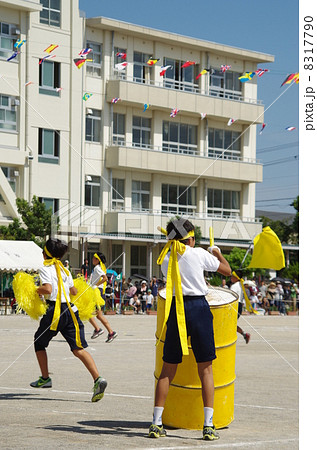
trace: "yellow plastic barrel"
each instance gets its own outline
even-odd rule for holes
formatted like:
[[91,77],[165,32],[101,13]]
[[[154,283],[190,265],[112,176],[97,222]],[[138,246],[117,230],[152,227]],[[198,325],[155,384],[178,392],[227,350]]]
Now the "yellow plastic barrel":
[[[222,428],[227,426],[234,420],[234,392],[235,370],[235,358],[237,334],[237,323],[238,295],[231,290],[213,286],[206,297],[213,315],[214,337],[217,357],[213,362],[213,373],[215,389],[214,402],[214,412],[213,421],[216,428]],[[198,375],[197,366],[191,346],[189,337],[188,341],[189,349],[189,356],[183,356],[182,363],[178,365],[175,377],[170,387],[162,418],[164,425],[176,428],[193,429],[202,429],[204,422],[203,402],[201,392],[201,383]],[[158,295],[157,316],[157,324],[156,339],[158,339],[163,324],[166,290],[161,288]],[[164,330],[161,340],[156,347],[155,386],[160,375],[163,363],[162,356],[166,330]]]

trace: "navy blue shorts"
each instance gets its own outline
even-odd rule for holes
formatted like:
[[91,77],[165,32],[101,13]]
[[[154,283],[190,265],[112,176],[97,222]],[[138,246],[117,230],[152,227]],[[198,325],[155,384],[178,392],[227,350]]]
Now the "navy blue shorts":
[[[191,336],[191,346],[197,363],[211,361],[216,358],[213,327],[213,317],[208,303],[204,296],[184,296],[184,304],[187,332],[187,336]],[[177,364],[182,362],[182,352],[177,324],[175,302],[174,296],[167,324],[166,336],[163,353],[163,361],[167,363]]]
[[238,302],[238,320],[241,314],[242,314],[243,308],[243,304],[240,302]]
[[[66,303],[61,303],[61,312],[58,326],[56,331],[50,330],[51,323],[52,323],[55,305],[55,302],[49,302],[49,307],[46,313],[41,320],[38,328],[34,336],[34,345],[35,351],[45,350],[52,338],[60,332],[68,343],[72,351],[81,348],[76,345],[76,331],[71,314]],[[80,333],[80,337],[82,348],[89,347],[85,339],[84,326],[80,319],[77,311],[75,314],[78,322]]]

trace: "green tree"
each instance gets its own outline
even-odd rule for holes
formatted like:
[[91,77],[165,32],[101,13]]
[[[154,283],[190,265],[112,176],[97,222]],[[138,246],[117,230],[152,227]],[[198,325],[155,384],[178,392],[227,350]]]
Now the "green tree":
[[44,245],[47,236],[51,234],[51,224],[52,212],[51,208],[47,209],[44,203],[40,202],[36,196],[33,196],[31,203],[28,203],[25,199],[19,198],[16,199],[16,203],[19,215],[20,215],[21,219],[13,219],[13,222],[7,226],[0,226],[0,238],[4,239],[21,240],[31,240],[35,242],[40,246]]

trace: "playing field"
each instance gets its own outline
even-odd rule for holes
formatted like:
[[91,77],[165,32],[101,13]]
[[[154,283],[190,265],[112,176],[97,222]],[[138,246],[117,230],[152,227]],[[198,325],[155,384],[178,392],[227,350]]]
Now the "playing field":
[[86,325],[86,338],[101,375],[109,381],[104,397],[99,403],[91,403],[92,379],[80,361],[73,356],[60,334],[51,343],[48,350],[49,367],[53,384],[53,389],[33,389],[28,384],[38,378],[39,371],[33,348],[33,336],[38,324],[25,315],[13,316],[0,316],[0,399],[0,425],[1,435],[0,449],[64,449],[69,448],[84,449],[134,449],[145,448],[184,449],[209,447],[227,449],[233,448],[278,449],[295,449],[299,448],[298,431],[298,316],[240,316],[239,325],[251,334],[250,344],[246,345],[242,337],[238,335],[236,357],[235,406],[235,419],[228,428],[220,430],[220,441],[206,442],[201,439],[201,431],[170,429],[166,438],[156,439],[147,438],[148,427],[151,421],[153,409],[156,317],[143,315],[125,316],[109,316],[112,328],[118,332],[118,337],[110,344],[105,343],[105,334],[91,341],[92,328],[90,324]]

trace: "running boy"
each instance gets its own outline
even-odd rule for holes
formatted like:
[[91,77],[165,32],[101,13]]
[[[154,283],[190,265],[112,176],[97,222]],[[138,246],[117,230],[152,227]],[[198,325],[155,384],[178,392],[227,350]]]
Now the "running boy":
[[[100,291],[103,297],[103,293],[104,283],[106,286],[107,280],[106,269],[105,265],[106,263],[106,259],[104,255],[100,252],[96,252],[93,257],[92,262],[94,266],[90,279],[90,285],[94,288],[98,287]],[[106,341],[108,343],[112,342],[117,336],[117,332],[113,331],[108,321],[101,310],[99,308],[96,313],[96,318],[104,325],[108,332],[108,337]],[[98,325],[95,318],[92,318],[88,321],[93,325],[94,329],[93,335],[91,337],[93,340],[105,332]]]
[[39,274],[41,282],[41,286],[37,289],[38,295],[46,295],[50,298],[46,301],[49,306],[46,313],[42,318],[34,337],[34,345],[37,358],[41,372],[39,379],[29,384],[35,388],[52,388],[52,383],[48,369],[48,360],[46,350],[52,338],[60,332],[68,343],[73,354],[81,360],[92,376],[94,381],[93,395],[91,401],[96,402],[100,400],[104,395],[104,391],[107,385],[106,380],[99,376],[98,370],[92,357],[84,348],[88,347],[85,338],[84,331],[84,327],[79,317],[77,307],[70,303],[69,298],[69,294],[76,295],[77,290],[74,286],[72,277],[67,269],[62,265],[61,260],[68,248],[68,245],[57,239],[49,239],[46,243],[43,251],[44,267],[40,269]]
[[[157,438],[166,435],[162,422],[162,415],[170,384],[175,376],[178,364],[182,362],[182,354],[188,354],[187,337],[191,335],[191,344],[196,361],[202,386],[202,395],[204,407],[204,416],[203,439],[208,440],[220,439],[213,425],[213,415],[214,385],[212,367],[212,360],[216,358],[213,331],[213,317],[205,297],[208,291],[204,278],[204,271],[217,271],[223,275],[228,276],[232,273],[230,267],[218,248],[211,248],[212,254],[201,248],[195,248],[194,225],[186,219],[175,219],[167,224],[167,237],[168,241],[158,260],[158,264],[162,264],[162,271],[167,279],[165,319],[162,330],[167,319],[167,327],[163,355],[163,367],[156,387],[154,412],[152,424],[149,429],[149,437]],[[169,306],[172,295],[173,296],[169,311]],[[171,252],[167,254],[170,248]],[[175,293],[173,293],[173,284]]]

